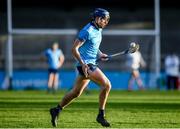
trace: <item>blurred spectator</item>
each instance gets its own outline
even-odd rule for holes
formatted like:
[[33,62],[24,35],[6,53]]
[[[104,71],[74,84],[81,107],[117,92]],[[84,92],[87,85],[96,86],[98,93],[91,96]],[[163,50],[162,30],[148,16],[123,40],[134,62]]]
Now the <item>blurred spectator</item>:
[[45,52],[45,56],[47,57],[48,67],[49,67],[48,69],[49,73],[48,78],[48,92],[52,92],[51,91],[55,93],[56,90],[58,89],[59,77],[58,71],[61,67],[64,62],[64,55],[61,49],[59,49],[59,46],[57,42],[55,42],[54,44],[53,42],[52,48],[48,48]]
[[127,55],[127,60],[126,65],[127,63],[128,68],[130,71],[130,76],[128,82],[128,89],[130,92],[133,88],[132,89],[134,82],[135,80],[140,90],[144,90],[144,85],[142,79],[141,79],[139,70],[140,66],[145,67],[146,65],[146,63],[143,58],[140,52],[141,51],[137,51],[137,52],[130,54]]
[[167,88],[168,90],[173,89],[178,89],[179,81],[178,83],[179,77],[179,60],[178,56],[174,53],[172,53],[165,58],[165,69],[167,80],[166,79],[167,83]]

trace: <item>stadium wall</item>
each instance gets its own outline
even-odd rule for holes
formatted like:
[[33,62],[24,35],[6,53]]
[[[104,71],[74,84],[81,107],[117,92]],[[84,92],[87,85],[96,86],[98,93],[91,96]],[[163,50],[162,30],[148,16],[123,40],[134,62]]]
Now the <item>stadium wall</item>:
[[[14,71],[13,82],[13,89],[16,90],[45,90],[47,87],[47,82],[48,72],[45,70],[31,70],[33,71],[25,70],[16,70]],[[127,90],[127,86],[129,75],[129,73],[127,72],[110,71],[106,70],[105,73],[110,80],[112,84],[112,89],[121,90]],[[72,70],[61,70],[59,74],[60,74],[59,79],[60,82],[59,89],[70,89],[73,85],[76,74],[76,72]],[[148,79],[155,75],[152,73],[143,72],[142,70],[141,75],[147,89],[154,89],[158,88],[152,85],[151,84],[150,79]],[[4,89],[6,83],[4,79],[4,75],[5,75],[3,71],[0,71],[0,89]],[[90,88],[88,89],[98,89],[99,87],[95,84],[91,82],[88,87]],[[137,90],[137,85],[133,86],[134,90]],[[160,74],[163,75],[163,73]]]

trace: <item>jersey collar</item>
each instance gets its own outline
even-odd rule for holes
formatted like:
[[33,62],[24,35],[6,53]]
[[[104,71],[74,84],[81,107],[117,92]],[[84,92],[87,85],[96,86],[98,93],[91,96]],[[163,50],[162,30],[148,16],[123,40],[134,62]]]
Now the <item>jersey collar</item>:
[[98,30],[99,30],[98,26],[92,21],[90,24],[96,28]]

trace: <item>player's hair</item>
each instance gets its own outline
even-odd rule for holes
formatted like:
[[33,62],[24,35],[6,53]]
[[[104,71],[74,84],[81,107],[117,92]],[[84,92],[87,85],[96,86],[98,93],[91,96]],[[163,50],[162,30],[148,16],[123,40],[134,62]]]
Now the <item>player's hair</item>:
[[91,15],[93,21],[96,17],[102,17],[103,18],[107,17],[110,18],[110,13],[106,10],[102,8],[96,8],[92,14],[91,13],[92,17]]

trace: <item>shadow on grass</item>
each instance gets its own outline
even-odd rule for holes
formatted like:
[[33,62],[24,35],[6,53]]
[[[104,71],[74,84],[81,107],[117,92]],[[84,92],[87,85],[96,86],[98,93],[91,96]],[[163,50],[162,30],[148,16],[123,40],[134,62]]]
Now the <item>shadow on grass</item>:
[[[169,110],[180,110],[180,103],[149,103],[151,102],[145,103],[137,103],[125,102],[127,103],[121,102],[110,102],[107,104],[107,108],[111,108],[121,110],[127,109],[125,110],[134,109],[152,109],[157,110],[155,109],[162,110],[160,109]],[[57,105],[57,103],[53,102],[1,102],[0,109],[1,110],[3,110],[3,108],[47,108],[52,107]],[[96,102],[74,102],[68,106],[71,108],[81,108],[88,109],[97,108],[99,104]]]

